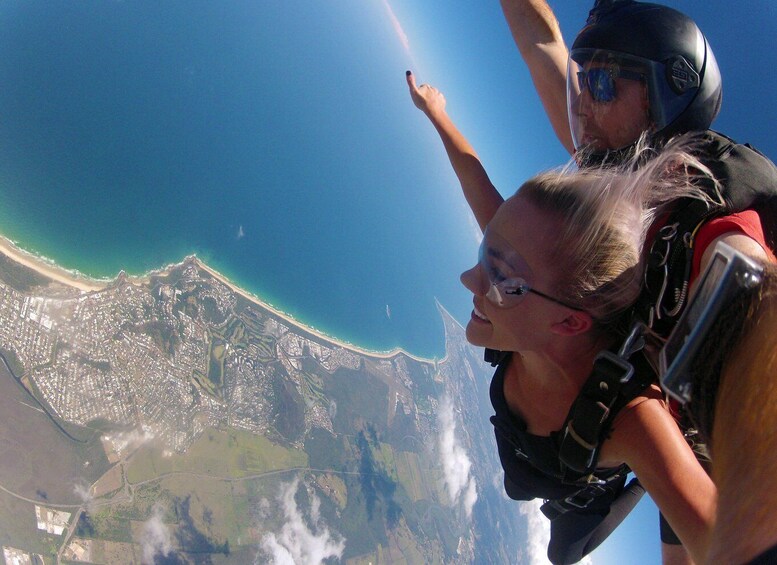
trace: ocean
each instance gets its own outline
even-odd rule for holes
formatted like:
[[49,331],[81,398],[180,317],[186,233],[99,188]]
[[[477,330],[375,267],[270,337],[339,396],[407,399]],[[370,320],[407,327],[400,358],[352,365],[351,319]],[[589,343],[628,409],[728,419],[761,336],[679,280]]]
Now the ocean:
[[477,244],[464,202],[434,131],[409,100],[403,75],[411,62],[380,3],[240,2],[100,2],[6,2],[0,9],[0,133],[0,233],[24,248],[91,277],[112,278],[121,270],[137,275],[174,263],[193,253],[238,285],[300,321],[338,339],[378,352],[400,347],[416,355],[435,359],[444,356],[443,326],[434,303],[435,297],[460,321],[469,312],[469,299],[457,276],[475,260]]

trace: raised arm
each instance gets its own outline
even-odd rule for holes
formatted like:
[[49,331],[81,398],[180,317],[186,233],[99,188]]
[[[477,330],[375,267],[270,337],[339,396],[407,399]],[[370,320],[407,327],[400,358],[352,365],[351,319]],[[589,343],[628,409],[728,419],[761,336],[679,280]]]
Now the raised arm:
[[553,12],[545,0],[501,0],[501,6],[515,42],[530,72],[533,81],[555,133],[564,147],[572,154],[574,150],[567,114],[566,89],[566,75],[568,52],[557,20]]
[[452,166],[459,180],[465,197],[481,229],[485,228],[504,200],[491,182],[474,149],[451,121],[445,110],[445,98],[439,90],[428,85],[417,86],[413,74],[408,70],[406,77],[413,102],[430,120],[438,132],[445,148]]

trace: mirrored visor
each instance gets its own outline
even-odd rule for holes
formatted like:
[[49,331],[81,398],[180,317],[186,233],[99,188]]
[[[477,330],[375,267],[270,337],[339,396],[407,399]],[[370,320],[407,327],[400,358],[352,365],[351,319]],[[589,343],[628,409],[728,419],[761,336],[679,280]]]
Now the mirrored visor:
[[[619,86],[623,87],[623,81],[641,80],[647,87],[649,129],[651,133],[660,131],[670,124],[688,107],[698,89],[698,74],[694,85],[679,94],[672,90],[668,81],[666,65],[638,57],[611,51],[591,49],[576,49],[570,52],[567,71],[567,106],[570,129],[576,149],[599,153],[624,148],[635,142],[641,132],[637,132],[634,138],[612,135],[617,128],[623,126],[622,120],[613,120],[610,114],[619,95]],[[644,111],[635,107],[635,113]]]

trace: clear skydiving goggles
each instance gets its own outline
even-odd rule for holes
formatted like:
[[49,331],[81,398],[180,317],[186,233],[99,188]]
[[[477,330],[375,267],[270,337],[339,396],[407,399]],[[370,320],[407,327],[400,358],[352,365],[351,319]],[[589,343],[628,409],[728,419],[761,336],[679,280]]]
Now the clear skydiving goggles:
[[493,304],[501,308],[510,308],[519,304],[527,294],[531,293],[571,309],[577,310],[581,309],[535,289],[527,282],[526,277],[532,278],[532,271],[523,257],[503,238],[487,228],[480,246],[478,257],[482,283],[488,287],[485,297]]
[[[716,338],[710,331],[733,300],[744,293],[750,293],[761,285],[763,278],[763,266],[723,242],[719,242],[714,249],[714,256],[702,276],[693,297],[669,336],[659,355],[659,368],[661,384],[665,391],[682,404],[691,404],[699,400],[693,398],[695,378],[719,378],[719,375],[696,375],[695,365],[700,362],[699,354],[702,346],[706,340]],[[712,414],[693,418],[697,421],[712,421]],[[691,413],[698,411],[699,407],[691,405]]]
[[[567,105],[570,128],[576,149],[583,149],[584,122],[580,111],[581,95],[590,96],[594,108],[589,110],[595,115],[609,112],[609,104],[618,98],[618,80],[640,80],[646,84],[651,125],[651,132],[661,131],[679,117],[693,100],[700,85],[700,76],[684,58],[677,56],[662,63],[615,51],[586,48],[578,48],[570,51],[567,72]],[[621,147],[611,147],[607,150],[617,150]],[[700,34],[700,41],[704,41]]]

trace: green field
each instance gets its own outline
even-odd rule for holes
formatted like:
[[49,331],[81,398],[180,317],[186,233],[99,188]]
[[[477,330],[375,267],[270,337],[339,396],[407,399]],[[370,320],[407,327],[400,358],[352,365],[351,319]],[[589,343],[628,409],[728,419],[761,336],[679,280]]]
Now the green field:
[[205,431],[185,454],[166,454],[157,448],[142,448],[132,456],[128,471],[129,483],[135,484],[153,480],[161,476],[176,473],[227,479],[241,478],[294,468],[304,468],[308,466],[307,454],[300,450],[287,448],[274,444],[264,437],[240,430],[223,431],[210,429]]

